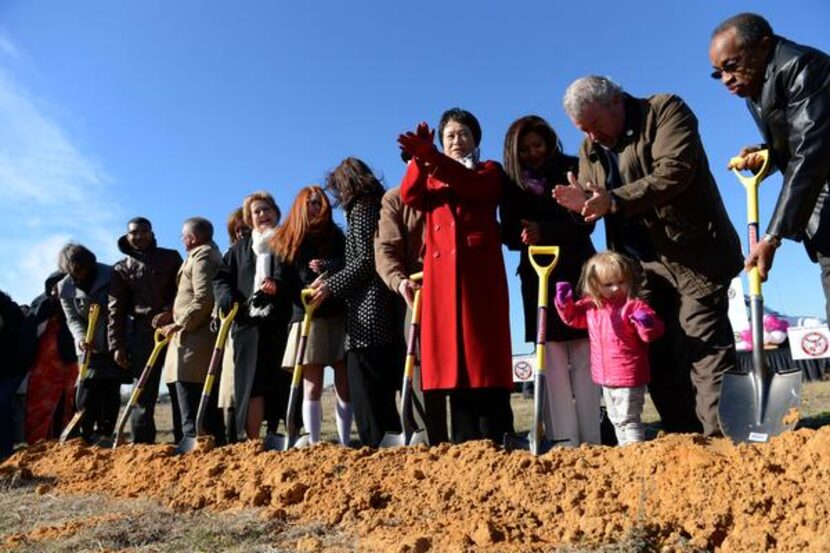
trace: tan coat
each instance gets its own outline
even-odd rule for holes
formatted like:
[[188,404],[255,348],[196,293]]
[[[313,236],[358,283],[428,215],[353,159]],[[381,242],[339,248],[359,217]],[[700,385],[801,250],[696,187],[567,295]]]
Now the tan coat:
[[423,213],[409,206],[403,204],[400,194],[400,186],[387,190],[382,199],[378,231],[374,239],[375,263],[377,272],[385,284],[396,294],[401,281],[413,273],[421,271],[423,267],[423,240],[425,217]]
[[168,348],[164,368],[165,382],[169,384],[177,381],[199,383],[204,381],[213,351],[215,335],[210,328],[211,315],[214,304],[212,281],[214,275],[222,263],[222,256],[215,243],[211,242],[195,248],[189,252],[177,276],[177,292],[173,307],[173,315],[174,323],[182,327]]

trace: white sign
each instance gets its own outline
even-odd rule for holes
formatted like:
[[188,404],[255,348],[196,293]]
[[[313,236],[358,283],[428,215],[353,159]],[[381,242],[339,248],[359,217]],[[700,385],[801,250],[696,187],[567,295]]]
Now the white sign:
[[731,281],[728,293],[728,315],[734,334],[734,339],[739,350],[746,350],[748,346],[741,341],[741,332],[750,328],[750,326],[745,299],[742,279],[739,275]]
[[535,355],[529,355],[513,356],[513,382],[532,382],[534,379],[534,374],[536,363],[536,359]]
[[826,325],[811,327],[792,327],[788,328],[788,334],[792,360],[805,360],[823,358],[830,358],[830,331]]

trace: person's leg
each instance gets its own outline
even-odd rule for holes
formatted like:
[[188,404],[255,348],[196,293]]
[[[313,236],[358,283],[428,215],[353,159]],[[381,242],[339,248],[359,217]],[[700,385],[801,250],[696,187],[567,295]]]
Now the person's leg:
[[0,460],[4,459],[13,453],[14,442],[13,433],[14,435],[13,422],[14,398],[21,379],[16,376],[2,375],[0,378]]
[[645,441],[645,430],[641,418],[644,402],[646,386],[641,387],[621,388],[616,392],[619,394],[619,412],[622,416],[620,423],[625,436],[625,444],[622,445]]
[[651,370],[649,388],[653,402],[660,416],[663,429],[667,432],[676,432],[685,433],[702,431],[702,426],[696,415],[695,406],[695,392],[690,378],[691,367],[686,349],[687,342],[679,321],[680,297],[673,278],[662,264],[658,262],[643,263],[645,279],[641,291],[641,296],[657,313],[664,322],[666,330],[663,337],[649,344],[649,355]]
[[353,417],[353,410],[348,378],[348,373],[345,360],[340,360],[333,366],[334,372],[336,399],[335,413],[336,417],[337,430],[340,444],[344,446],[349,446],[351,439],[351,429]]
[[[140,396],[130,415],[130,421],[134,443],[154,444],[156,439],[155,412],[161,375],[165,357],[166,348],[163,347],[150,373]],[[137,333],[133,335],[134,342],[131,347],[132,363],[136,382],[153,348],[153,333]]]
[[225,420],[226,435],[228,444],[238,443],[238,435],[236,425],[236,420],[235,407],[226,407],[223,413]]
[[82,403],[84,406],[84,414],[79,424],[81,437],[86,441],[90,441],[95,433],[96,427],[101,415],[101,401],[100,380],[95,378],[83,380],[79,385],[84,387],[85,398]]
[[249,397],[248,410],[246,422],[246,434],[248,439],[255,439],[260,438],[261,428],[264,418],[264,413],[265,409],[264,404],[264,400],[262,396],[255,397]]
[[717,408],[723,375],[728,370],[734,369],[737,363],[733,331],[728,316],[728,286],[723,286],[719,291],[703,298],[697,299],[686,296],[681,296],[680,322],[685,334],[692,367],[691,377],[696,390],[696,413],[703,425],[703,435],[708,436],[720,435]]
[[447,392],[444,390],[431,390],[422,392],[426,428],[429,444],[434,445],[450,441],[447,422]]
[[567,343],[563,342],[546,342],[545,347],[546,358],[545,383],[547,402],[547,408],[549,412],[552,428],[546,428],[546,435],[547,439],[556,441],[559,445],[573,447],[577,447],[580,443],[579,426],[570,372]]
[[118,380],[112,379],[101,380],[99,385],[101,390],[101,409],[96,431],[99,436],[111,436],[114,432],[121,404],[121,397],[120,392],[121,388],[121,384]]
[[324,370],[324,366],[317,364],[308,364],[303,367],[303,377],[304,395],[302,405],[302,413],[303,425],[309,434],[309,440],[312,444],[320,442],[321,437],[322,411],[320,397],[321,399]]
[[198,383],[194,383],[177,381],[175,384],[177,397],[181,420],[183,437],[193,437],[197,436],[196,420],[199,402],[201,394],[201,387]]
[[570,361],[571,378],[574,395],[579,431],[579,443],[601,444],[601,433],[600,426],[601,416],[600,401],[601,389],[592,379],[590,364],[590,341],[586,338],[566,342],[567,350]]
[[[349,386],[359,435],[364,446],[377,447],[386,432],[401,432],[400,423],[395,402],[395,385],[392,381],[396,372],[391,370],[396,357],[391,346],[377,346],[369,348],[361,348],[347,352],[347,359]],[[394,373],[392,377],[388,376],[390,372]]]
[[448,392],[450,403],[451,418],[452,440],[453,444],[459,444],[471,440],[481,439],[480,427],[474,400],[467,389],[455,389]]
[[613,426],[615,435],[617,439],[617,444],[620,446],[626,445],[627,441],[625,430],[623,423],[625,416],[620,407],[620,401],[619,392],[620,388],[615,388],[603,386],[602,391],[606,407],[606,412],[609,420]]
[[168,391],[168,396],[170,400],[170,405],[172,420],[173,443],[178,444],[183,438],[181,412],[179,405],[179,400],[177,391],[177,387],[175,383],[166,384]]
[[510,399],[511,390],[503,388],[474,389],[476,399],[479,423],[479,430],[482,437],[493,441],[500,445],[504,442],[505,434],[514,434],[513,414]]

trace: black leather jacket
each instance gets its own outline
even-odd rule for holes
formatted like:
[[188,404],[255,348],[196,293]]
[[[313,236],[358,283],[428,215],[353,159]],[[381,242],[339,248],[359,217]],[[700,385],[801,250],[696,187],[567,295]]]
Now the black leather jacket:
[[797,44],[776,35],[773,51],[766,69],[765,80],[759,97],[747,100],[747,104],[771,151],[773,163],[783,173],[783,186],[768,227],[767,233],[799,241],[804,240],[811,257],[815,260],[816,250],[830,255],[830,204],[827,200],[830,171],[830,56],[815,49]]

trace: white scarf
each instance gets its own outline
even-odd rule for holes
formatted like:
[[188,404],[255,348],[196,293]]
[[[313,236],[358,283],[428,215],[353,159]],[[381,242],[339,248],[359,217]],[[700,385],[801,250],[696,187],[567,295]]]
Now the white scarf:
[[[252,232],[252,239],[251,246],[256,258],[254,279],[252,289],[252,296],[261,289],[261,284],[264,278],[273,278],[272,265],[273,253],[270,246],[270,242],[276,232],[276,226],[261,233],[255,229]],[[251,317],[260,317],[267,316],[270,310],[270,306],[262,307],[258,307],[250,306],[249,313]]]

